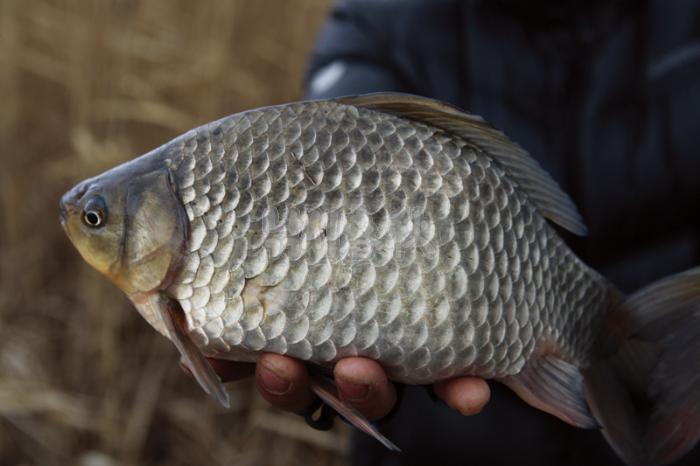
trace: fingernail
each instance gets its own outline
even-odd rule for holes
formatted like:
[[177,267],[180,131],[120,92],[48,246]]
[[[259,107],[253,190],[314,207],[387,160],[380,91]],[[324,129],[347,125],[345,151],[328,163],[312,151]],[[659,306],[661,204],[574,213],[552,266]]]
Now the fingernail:
[[341,390],[342,397],[348,401],[353,402],[358,402],[365,401],[369,397],[371,385],[367,384],[357,383],[343,379],[341,384],[339,386]]
[[291,382],[279,373],[275,367],[267,361],[261,363],[259,374],[260,382],[264,389],[270,393],[276,395],[283,395],[290,391],[291,387]]
[[458,411],[465,416],[470,416],[475,415],[481,412],[483,408],[483,406],[473,404],[467,401],[461,400],[458,405],[453,408]]
[[470,406],[462,406],[459,410],[460,413],[465,416],[470,416],[478,414],[483,410],[483,407],[479,406],[478,407]]

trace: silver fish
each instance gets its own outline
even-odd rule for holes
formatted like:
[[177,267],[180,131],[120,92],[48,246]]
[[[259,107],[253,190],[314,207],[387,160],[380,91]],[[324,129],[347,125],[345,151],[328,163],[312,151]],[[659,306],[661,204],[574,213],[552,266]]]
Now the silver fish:
[[[228,394],[204,356],[253,362],[262,351],[285,354],[325,368],[348,356],[364,356],[381,362],[392,380],[417,385],[468,374],[501,381],[532,405],[580,428],[601,428],[615,450],[628,463],[672,461],[696,444],[700,430],[699,363],[687,365],[668,335],[699,331],[700,268],[657,283],[626,299],[608,281],[577,258],[548,221],[581,236],[587,231],[572,201],[522,148],[476,116],[431,100],[398,94],[378,94],[325,101],[301,102],[246,111],[199,127],[139,158],[78,184],[61,199],[63,227],[85,260],[124,290],[146,320],[158,331],[173,341],[202,387],[225,405]],[[332,391],[315,385],[320,395],[354,423],[394,448],[378,431],[334,398]],[[656,407],[641,421],[625,392],[639,391]],[[692,341],[690,348],[698,355],[700,344]],[[667,424],[682,411],[683,421]]]

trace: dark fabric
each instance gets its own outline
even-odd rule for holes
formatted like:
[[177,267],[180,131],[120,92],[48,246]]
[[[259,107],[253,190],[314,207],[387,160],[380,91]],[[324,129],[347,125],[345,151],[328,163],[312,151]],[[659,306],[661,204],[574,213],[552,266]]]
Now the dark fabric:
[[[339,1],[320,37],[311,60],[309,97],[316,98],[389,90],[415,93],[449,102],[484,117],[530,151],[574,199],[590,228],[589,237],[579,238],[563,233],[577,254],[627,292],[663,276],[699,264],[700,199],[700,2],[690,0],[562,2],[502,0],[487,1],[425,0]],[[431,401],[421,389],[408,389],[402,407],[383,431],[405,451],[397,457],[366,438],[357,437],[355,465],[488,464],[510,461],[527,464],[617,464],[599,433],[576,430],[523,404],[508,391],[493,384],[493,399],[484,413],[466,419]],[[335,67],[335,77],[320,85],[316,78]],[[682,464],[700,464],[699,448]]]

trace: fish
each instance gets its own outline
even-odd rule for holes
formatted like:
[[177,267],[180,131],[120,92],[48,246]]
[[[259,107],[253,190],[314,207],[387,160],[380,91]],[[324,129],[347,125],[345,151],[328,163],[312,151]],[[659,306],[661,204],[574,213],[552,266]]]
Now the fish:
[[[618,455],[629,464],[669,463],[697,444],[700,428],[700,267],[666,278],[627,296],[575,255],[561,232],[584,236],[588,231],[573,201],[526,150],[479,117],[435,100],[406,94],[382,93],[277,105],[241,112],[198,127],[139,157],[77,184],[60,201],[61,225],[83,259],[122,290],[147,322],[176,345],[187,368],[206,392],[227,407],[228,393],[207,358],[254,362],[263,351],[287,355],[326,371],[344,357],[361,356],[379,361],[393,382],[420,385],[469,374],[505,384],[527,403],[576,427],[600,430]],[[329,380],[315,380],[311,386],[321,399],[362,430],[398,450],[376,427],[340,400]]]

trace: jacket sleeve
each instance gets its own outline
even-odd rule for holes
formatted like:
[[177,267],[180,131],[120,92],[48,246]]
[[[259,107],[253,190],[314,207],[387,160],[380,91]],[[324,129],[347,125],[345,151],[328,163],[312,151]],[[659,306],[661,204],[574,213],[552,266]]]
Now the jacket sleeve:
[[341,0],[336,2],[318,38],[311,56],[306,81],[306,97],[310,99],[332,98],[340,96],[383,91],[411,92],[397,71],[393,68],[390,53],[388,32],[380,25],[391,19],[386,16],[391,10],[380,2],[357,0]]

